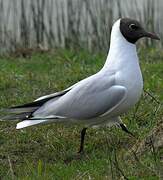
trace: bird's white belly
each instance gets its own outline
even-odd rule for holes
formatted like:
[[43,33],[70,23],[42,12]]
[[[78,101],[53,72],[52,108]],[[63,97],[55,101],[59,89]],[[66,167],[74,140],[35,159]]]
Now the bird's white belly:
[[129,88],[128,89],[127,97],[126,98],[122,104],[121,104],[120,108],[122,112],[125,112],[132,107],[137,103],[141,95],[143,87],[143,83],[140,82],[140,84],[135,84],[133,87]]
[[126,87],[127,91],[127,95],[125,100],[120,105],[118,110],[120,114],[125,112],[127,111],[137,103],[141,95],[143,88],[143,81],[141,72],[139,68],[138,69],[130,71],[129,70],[126,74],[123,71],[118,74],[117,81],[118,81],[117,83],[121,85]]

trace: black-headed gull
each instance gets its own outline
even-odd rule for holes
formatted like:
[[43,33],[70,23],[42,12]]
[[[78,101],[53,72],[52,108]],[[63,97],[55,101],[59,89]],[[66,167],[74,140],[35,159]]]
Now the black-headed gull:
[[81,143],[79,152],[83,151],[85,133],[88,127],[97,126],[110,126],[117,125],[130,134],[120,117],[120,115],[124,113],[134,106],[139,99],[141,95],[143,87],[143,81],[135,44],[140,38],[147,37],[159,40],[159,38],[156,34],[147,32],[140,24],[138,21],[127,18],[121,18],[115,22],[112,28],[110,48],[105,64],[101,70],[95,74],[85,79],[84,79],[63,91],[41,97],[33,102],[23,105],[9,108],[8,112],[12,114],[1,119],[4,120],[12,120],[17,119],[22,121],[17,124],[17,129],[19,129],[34,125],[52,122],[59,123],[81,123],[85,125],[81,133]]

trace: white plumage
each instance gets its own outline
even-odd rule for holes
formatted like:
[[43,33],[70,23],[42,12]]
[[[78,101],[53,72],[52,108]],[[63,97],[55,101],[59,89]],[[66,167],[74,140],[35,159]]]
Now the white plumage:
[[67,92],[60,96],[56,96],[56,93],[54,94],[42,97],[35,101],[36,102],[43,99],[50,98],[49,100],[45,102],[42,106],[37,108],[32,114],[31,120],[29,119],[22,121],[17,124],[17,129],[23,128],[28,126],[35,125],[43,123],[55,122],[72,123],[82,123],[87,126],[108,125],[112,125],[121,123],[120,115],[125,112],[135,104],[140,98],[143,86],[142,74],[141,73],[135,45],[127,41],[123,36],[120,31],[120,20],[117,20],[112,29],[111,35],[111,39],[110,48],[106,62],[104,66],[100,71],[93,75],[79,82],[73,86],[65,90]]

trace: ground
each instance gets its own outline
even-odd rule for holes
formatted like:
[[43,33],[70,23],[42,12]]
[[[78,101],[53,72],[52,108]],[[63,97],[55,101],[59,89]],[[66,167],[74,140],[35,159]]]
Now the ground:
[[[161,178],[161,163],[163,150],[152,146],[139,157],[132,150],[132,146],[139,146],[139,144],[162,118],[163,111],[161,103],[163,98],[163,54],[160,50],[150,49],[146,50],[140,49],[138,51],[145,84],[144,88],[147,92],[143,94],[141,99],[135,107],[128,113],[122,116],[123,121],[125,122],[131,132],[135,133],[135,138],[129,136],[117,128],[88,129],[85,143],[85,153],[81,155],[77,154],[80,141],[80,132],[83,127],[77,126],[67,126],[54,124],[32,127],[21,130],[15,130],[16,122],[0,122],[0,177],[3,179],[64,179],[128,179],[149,179],[153,180]],[[0,57],[0,108],[26,103],[35,99],[40,96],[55,92],[66,88],[78,81],[98,71],[103,66],[106,56],[104,53],[89,53],[83,50],[79,51],[65,50],[61,49],[48,52],[40,52],[32,53],[28,56],[4,56]],[[150,97],[151,94],[154,98]]]

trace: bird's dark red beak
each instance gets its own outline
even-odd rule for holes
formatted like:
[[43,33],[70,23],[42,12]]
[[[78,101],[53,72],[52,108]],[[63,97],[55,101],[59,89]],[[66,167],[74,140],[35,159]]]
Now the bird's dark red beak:
[[160,40],[159,36],[154,33],[148,32],[145,31],[144,33],[144,37],[146,37],[157,40]]

